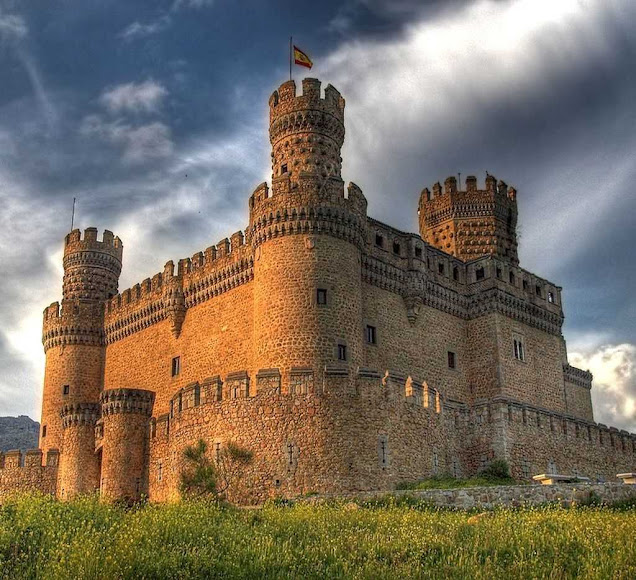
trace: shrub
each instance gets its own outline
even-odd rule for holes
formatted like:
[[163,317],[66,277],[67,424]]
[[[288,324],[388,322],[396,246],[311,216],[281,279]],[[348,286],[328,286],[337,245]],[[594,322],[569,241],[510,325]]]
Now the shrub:
[[186,464],[180,475],[180,490],[183,497],[210,497],[217,500],[225,499],[228,491],[242,476],[247,466],[252,462],[253,452],[230,441],[219,453],[215,463],[207,457],[207,444],[201,438],[196,445],[186,447],[183,453],[184,460]]
[[483,470],[480,473],[481,476],[489,479],[498,480],[506,480],[511,479],[510,471],[508,464],[505,460],[494,460]]

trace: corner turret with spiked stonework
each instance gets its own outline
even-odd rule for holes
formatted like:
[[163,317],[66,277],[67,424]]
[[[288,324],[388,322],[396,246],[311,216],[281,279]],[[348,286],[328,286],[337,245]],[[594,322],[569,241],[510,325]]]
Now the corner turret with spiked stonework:
[[468,261],[488,255],[504,258],[514,265],[518,264],[516,227],[517,215],[516,190],[502,181],[497,182],[495,176],[487,175],[484,189],[478,189],[476,176],[467,176],[465,190],[460,190],[455,177],[447,177],[443,186],[438,182],[433,186],[432,191],[427,188],[422,191],[419,203],[419,215],[420,233],[423,239],[432,245],[464,261]]

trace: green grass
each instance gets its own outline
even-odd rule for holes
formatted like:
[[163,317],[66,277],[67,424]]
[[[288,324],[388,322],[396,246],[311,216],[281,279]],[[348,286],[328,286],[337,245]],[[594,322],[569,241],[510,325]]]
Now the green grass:
[[636,510],[624,505],[622,510],[595,507],[566,509],[553,507],[496,511],[481,517],[466,512],[433,510],[417,503],[386,502],[373,508],[350,503],[295,504],[288,507],[267,506],[254,510],[225,509],[209,503],[191,502],[174,505],[150,505],[129,510],[101,504],[92,498],[64,504],[45,497],[23,496],[8,500],[0,509],[0,577],[5,578],[278,578],[600,578],[636,578]]
[[485,486],[512,485],[517,485],[520,483],[509,477],[496,477],[478,476],[462,479],[455,478],[448,476],[437,476],[415,482],[404,482],[397,485],[397,490],[417,490],[440,489],[450,489]]

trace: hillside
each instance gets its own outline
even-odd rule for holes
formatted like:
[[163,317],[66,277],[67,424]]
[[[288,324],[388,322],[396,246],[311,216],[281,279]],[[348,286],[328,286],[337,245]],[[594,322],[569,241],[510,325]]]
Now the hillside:
[[16,449],[26,450],[38,447],[39,427],[39,423],[24,415],[16,417],[0,417],[0,452]]

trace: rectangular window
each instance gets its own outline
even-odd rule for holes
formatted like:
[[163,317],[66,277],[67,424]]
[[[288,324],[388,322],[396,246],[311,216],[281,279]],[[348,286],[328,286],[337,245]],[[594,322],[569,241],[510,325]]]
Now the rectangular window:
[[439,264],[438,262],[438,272],[443,275],[445,271],[444,263],[440,262]]
[[455,266],[453,269],[453,280],[458,281],[459,279],[459,272],[457,267]]
[[548,292],[547,297],[549,303],[554,303],[554,296],[553,292]]
[[524,279],[522,283],[523,289],[526,290],[528,289],[528,284],[527,280]]
[[415,256],[419,258],[423,257],[422,256],[422,250],[421,248],[416,246],[415,249]]
[[283,164],[281,167],[281,174],[285,174],[289,171],[288,170],[287,164]]
[[476,280],[483,280],[485,276],[485,272],[483,267],[481,267],[476,269]]
[[338,360],[342,361],[346,361],[347,359],[347,350],[346,345],[342,344],[338,344]]
[[541,287],[540,285],[536,285],[535,287],[535,291],[537,296],[541,296],[542,295],[541,291]]
[[513,350],[515,359],[522,361],[525,361],[525,348],[523,338],[519,336],[513,336]]
[[397,255],[400,255],[400,249],[401,251],[400,244],[397,242],[393,242],[393,253]]
[[367,343],[372,344],[376,344],[377,342],[376,328],[373,326],[367,325],[366,328],[366,339]]
[[501,279],[502,275],[502,271],[500,267],[497,267],[496,270],[496,277],[499,279]]
[[448,351],[447,356],[448,364],[448,368],[452,369],[456,369],[456,353],[452,352],[453,351]]
[[200,385],[196,385],[194,391],[194,406],[199,406],[200,404],[200,396],[201,394]]
[[44,425],[42,427],[42,438],[45,438],[47,433],[47,427],[48,426]]
[[318,290],[317,288],[316,300],[318,305],[326,305],[327,303],[327,290],[325,289],[319,288]]
[[383,247],[383,236],[379,234],[376,234],[375,239],[375,245],[381,248]]
[[178,376],[180,372],[180,358],[179,356],[172,358],[171,376],[174,377]]
[[70,385],[64,385],[63,388],[63,395],[65,396],[69,395],[70,391]]
[[515,276],[513,272],[510,272],[509,275],[509,283],[513,285],[515,285]]

